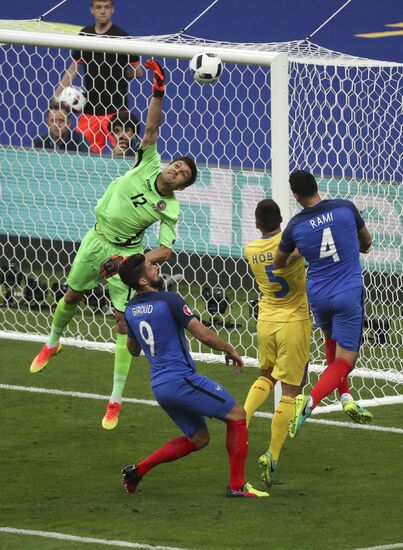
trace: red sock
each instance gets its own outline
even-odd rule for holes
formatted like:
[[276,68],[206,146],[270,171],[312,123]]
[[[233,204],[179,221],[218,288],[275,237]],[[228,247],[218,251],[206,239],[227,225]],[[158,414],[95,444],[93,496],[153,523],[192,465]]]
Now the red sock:
[[[336,345],[336,341],[331,338],[325,338],[325,349],[327,364],[329,365],[335,361]],[[350,393],[349,385],[347,377],[345,377],[341,384],[337,389],[339,396],[345,393]]]
[[320,377],[310,394],[314,402],[310,406],[312,411],[320,401],[326,396],[339,387],[352,369],[352,364],[343,358],[338,358],[327,367]]
[[248,449],[248,433],[245,419],[227,423],[227,431],[226,444],[228,452],[230,465],[230,478],[229,485],[232,490],[239,490],[245,485],[244,472]]
[[347,375],[342,382],[338,387],[337,390],[340,397],[345,393],[350,393],[350,389],[348,379]]
[[328,365],[329,365],[335,361],[336,346],[336,342],[334,339],[330,338],[325,338],[325,346],[326,360]]
[[144,475],[151,469],[159,464],[174,461],[196,450],[196,447],[190,442],[186,436],[178,437],[173,439],[161,447],[149,456],[137,464],[138,468],[138,472],[140,475]]

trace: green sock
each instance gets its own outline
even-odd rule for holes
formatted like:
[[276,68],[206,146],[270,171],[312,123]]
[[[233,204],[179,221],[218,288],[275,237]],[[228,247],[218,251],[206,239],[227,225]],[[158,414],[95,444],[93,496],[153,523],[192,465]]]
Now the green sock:
[[50,348],[56,346],[59,342],[61,336],[64,330],[69,322],[74,316],[76,312],[77,308],[77,304],[70,305],[65,302],[63,297],[58,303],[55,312],[47,345]]
[[116,402],[120,404],[122,401],[123,392],[130,367],[132,357],[127,348],[127,335],[121,334],[117,334],[116,343],[116,348],[114,362],[114,366],[113,387],[110,402]]

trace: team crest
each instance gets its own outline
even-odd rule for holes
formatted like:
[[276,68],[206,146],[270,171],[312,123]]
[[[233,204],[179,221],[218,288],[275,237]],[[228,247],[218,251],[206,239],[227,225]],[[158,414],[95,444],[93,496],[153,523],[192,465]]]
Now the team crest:
[[186,303],[183,307],[183,312],[188,316],[189,316],[193,315],[190,309]]
[[160,200],[154,205],[154,209],[157,211],[161,212],[165,210],[166,208],[166,202],[164,200]]

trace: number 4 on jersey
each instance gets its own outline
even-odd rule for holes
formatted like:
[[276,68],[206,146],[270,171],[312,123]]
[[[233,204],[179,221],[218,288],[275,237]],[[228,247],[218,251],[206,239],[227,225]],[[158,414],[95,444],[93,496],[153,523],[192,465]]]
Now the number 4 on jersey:
[[340,260],[337,252],[332,233],[329,227],[323,230],[321,246],[320,251],[320,258],[326,258],[332,256],[334,262],[338,262]]

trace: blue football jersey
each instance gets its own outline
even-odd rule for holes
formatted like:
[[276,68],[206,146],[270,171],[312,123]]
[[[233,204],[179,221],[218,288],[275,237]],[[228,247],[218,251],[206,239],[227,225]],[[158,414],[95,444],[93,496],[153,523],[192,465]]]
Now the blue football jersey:
[[190,321],[194,316],[182,298],[177,294],[163,291],[159,292],[150,291],[136,294],[126,307],[125,316],[128,326],[128,336],[137,340],[150,364],[151,385],[155,387],[157,385],[190,373],[195,371],[195,365],[188,349],[184,331]]
[[363,282],[359,257],[359,249],[358,232],[365,224],[356,207],[348,200],[335,199],[337,200],[323,200],[315,206],[304,209],[290,220],[283,234],[279,249],[286,253],[291,253],[296,246],[309,264],[307,279],[307,291],[310,299],[330,297],[351,288],[362,286]]

